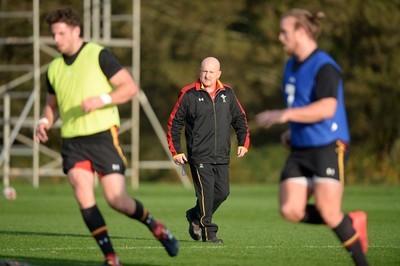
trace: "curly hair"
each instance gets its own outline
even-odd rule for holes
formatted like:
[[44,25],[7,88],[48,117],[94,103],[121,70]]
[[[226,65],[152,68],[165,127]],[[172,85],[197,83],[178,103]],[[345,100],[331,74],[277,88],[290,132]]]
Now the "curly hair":
[[63,22],[71,26],[81,26],[81,20],[79,16],[73,9],[69,7],[64,7],[66,8],[61,8],[53,12],[49,13],[46,19],[47,24],[50,26],[55,23],[59,22]]

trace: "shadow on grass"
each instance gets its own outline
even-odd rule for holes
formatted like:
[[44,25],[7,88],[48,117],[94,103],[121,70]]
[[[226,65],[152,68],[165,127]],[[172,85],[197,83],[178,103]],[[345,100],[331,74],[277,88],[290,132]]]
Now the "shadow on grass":
[[[98,261],[82,261],[59,259],[43,259],[35,257],[36,258],[30,257],[20,256],[6,257],[0,254],[0,266],[99,266],[102,262],[100,256]],[[79,234],[51,233],[52,232],[40,232],[18,231],[8,231],[0,230],[0,235],[7,235],[30,236],[51,236],[62,237],[69,236],[67,237],[86,238],[93,238],[89,235]],[[137,263],[131,264],[122,262],[124,266],[160,266],[160,264],[149,264]],[[113,236],[112,239],[134,239],[131,237]],[[149,238],[134,238],[137,240],[149,240]]]
[[4,231],[0,230],[0,234],[5,235],[19,235],[38,236],[62,236],[77,237],[81,238],[84,237],[88,237],[91,235],[73,234],[64,234],[60,233],[42,232],[38,232],[20,231]]
[[[41,232],[18,231],[6,231],[0,230],[0,234],[3,235],[18,235],[37,236],[60,236],[65,237],[65,236],[69,237],[86,238],[92,238],[92,237],[89,233],[87,234],[79,234],[61,233]],[[112,239],[133,239],[140,240],[140,238],[125,237],[119,236],[111,236]],[[149,239],[143,238],[141,239],[143,240],[147,240]]]
[[[71,259],[72,260],[58,259],[46,259],[27,257],[21,256],[9,258],[3,257],[5,256],[0,255],[0,266],[97,266],[101,265],[102,261],[78,261]],[[136,263],[132,264],[122,263],[126,266],[161,266],[158,264],[150,264]]]

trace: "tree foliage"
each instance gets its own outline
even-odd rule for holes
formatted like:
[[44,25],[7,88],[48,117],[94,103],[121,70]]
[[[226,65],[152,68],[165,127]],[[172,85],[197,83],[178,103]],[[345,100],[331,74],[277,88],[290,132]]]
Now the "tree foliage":
[[[290,8],[304,8],[314,11],[320,10],[325,12],[326,18],[322,25],[322,31],[319,41],[320,47],[330,53],[342,67],[344,71],[345,93],[353,146],[356,156],[365,158],[368,163],[354,162],[362,167],[374,167],[373,160],[383,172],[389,165],[396,179],[400,178],[398,170],[400,149],[400,124],[397,115],[400,110],[398,103],[400,99],[400,72],[398,66],[400,62],[400,38],[397,27],[400,21],[400,0],[385,1],[365,0],[278,0],[274,1],[260,0],[205,0],[201,1],[183,0],[142,0],[141,5],[141,85],[162,124],[165,128],[171,110],[181,88],[197,79],[200,62],[204,57],[214,56],[220,59],[222,66],[222,81],[232,86],[238,96],[248,115],[253,141],[254,150],[271,142],[278,142],[281,127],[269,130],[258,128],[254,122],[254,115],[262,110],[283,107],[283,100],[281,94],[281,77],[284,63],[287,58],[278,41],[280,16]],[[0,47],[0,64],[13,63],[26,57],[29,52],[21,48]],[[82,12],[82,1],[41,1],[42,17],[52,8],[67,4]],[[8,25],[2,22],[0,28],[2,37],[10,34],[17,35],[27,30],[25,25]],[[131,13],[132,1],[114,0],[112,4],[114,13]],[[113,30],[121,37],[131,35],[130,23],[113,23]],[[152,138],[142,140],[142,144],[148,154],[154,154],[151,143]],[[2,11],[15,9],[12,1],[0,0]],[[123,60],[131,57],[127,51],[117,51],[117,56]],[[144,123],[141,131],[148,132],[152,130],[149,124]],[[0,77],[1,84],[5,82],[5,77]],[[352,171],[357,171],[356,166],[351,165]],[[40,29],[48,30],[44,23]],[[25,5],[31,1],[19,1]]]

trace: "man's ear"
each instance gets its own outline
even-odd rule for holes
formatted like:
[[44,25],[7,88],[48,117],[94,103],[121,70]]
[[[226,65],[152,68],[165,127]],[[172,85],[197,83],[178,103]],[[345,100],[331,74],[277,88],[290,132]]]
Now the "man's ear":
[[79,26],[75,26],[73,29],[74,36],[80,37],[81,31],[81,30]]

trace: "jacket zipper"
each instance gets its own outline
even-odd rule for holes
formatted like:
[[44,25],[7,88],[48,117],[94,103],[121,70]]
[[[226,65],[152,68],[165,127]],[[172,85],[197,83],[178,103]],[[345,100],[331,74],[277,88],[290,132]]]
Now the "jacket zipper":
[[215,130],[214,139],[214,164],[216,164],[217,150],[217,121],[215,105],[215,100],[217,96],[221,90],[217,90],[214,96],[214,100],[211,96],[207,91],[208,98],[209,96],[212,102],[213,107],[214,121]]
[[217,116],[215,106],[215,98],[216,100],[218,93],[219,95],[220,90],[217,90],[215,94],[214,99],[212,99],[213,108],[214,116],[214,124],[215,128],[214,141],[214,164],[216,164],[217,150],[217,120]]

